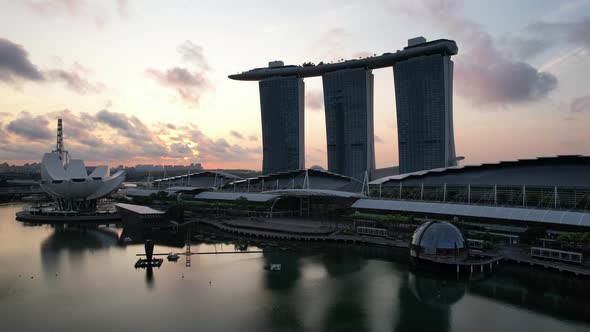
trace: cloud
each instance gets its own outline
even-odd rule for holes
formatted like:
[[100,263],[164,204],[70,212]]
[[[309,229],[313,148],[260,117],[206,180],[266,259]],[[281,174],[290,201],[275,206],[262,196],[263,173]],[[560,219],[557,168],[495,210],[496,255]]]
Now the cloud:
[[188,40],[178,46],[177,51],[181,54],[182,60],[193,64],[199,68],[206,71],[210,69],[207,61],[204,55],[203,47],[195,44],[192,41]]
[[29,55],[22,45],[16,44],[9,40],[0,37],[0,81],[11,82],[18,80],[43,81],[44,77],[37,67],[29,60]]
[[172,89],[176,91],[178,95],[183,101],[192,106],[198,106],[203,92],[212,88],[212,84],[209,80],[208,75],[209,67],[203,53],[203,48],[189,41],[187,41],[179,46],[178,51],[181,55],[183,60],[189,62],[194,68],[191,69],[177,66],[165,70],[161,70],[150,68],[146,70],[146,75],[154,80],[159,84],[164,87]]
[[333,61],[337,61],[345,58],[346,40],[351,36],[345,29],[338,27],[329,30],[322,34],[319,38],[313,45],[313,50],[319,51],[321,56],[328,59]]
[[549,22],[537,21],[530,24],[527,28],[528,31],[542,37],[546,40],[553,40],[570,43],[576,45],[582,45],[586,47],[590,47],[590,17],[584,17],[576,21],[564,22]]
[[499,39],[499,42],[503,45],[502,50],[503,53],[508,54],[513,58],[523,59],[527,59],[532,58],[546,51],[549,45],[548,41],[543,39],[537,38],[525,38],[517,36],[509,36],[511,37],[504,36]]
[[502,104],[526,102],[538,100],[547,96],[557,85],[557,81],[556,77],[549,73],[539,71],[526,63],[520,62],[506,62],[500,61],[486,66],[472,63],[468,63],[463,65],[457,65],[457,89],[459,94],[477,103],[484,104]]
[[46,72],[46,75],[50,80],[63,82],[67,88],[79,94],[94,93],[100,93],[105,90],[105,85],[100,82],[91,82],[84,76],[89,76],[92,71],[77,63],[75,63],[71,70],[53,69]]
[[101,122],[108,125],[112,128],[121,130],[128,131],[133,129],[131,124],[127,116],[122,113],[112,112],[105,110],[100,110],[96,115],[96,119]]
[[311,48],[311,53],[321,57],[322,61],[339,61],[345,59],[356,59],[362,57],[372,56],[373,52],[361,51],[356,50],[351,52],[349,45],[351,45],[350,40],[352,36],[348,31],[340,27],[335,27],[319,35],[319,38],[312,43]]
[[380,136],[376,135],[374,135],[374,139],[375,143],[382,143],[384,142],[382,138]]
[[250,135],[249,137],[248,135],[248,140],[251,141],[256,142],[254,141],[258,141],[258,137],[254,135]]
[[193,162],[224,164],[230,163],[259,165],[262,151],[260,145],[249,140],[244,140],[243,144],[231,144],[225,139],[208,136],[193,124],[184,124],[180,125],[157,122],[153,124],[144,123],[136,117],[122,113],[102,110],[95,113],[77,112],[67,109],[34,116],[29,112],[24,111],[16,115],[10,113],[10,118],[4,118],[0,124],[0,155],[5,160],[18,160],[39,161],[44,153],[50,151],[54,143],[56,119],[63,118],[65,147],[74,158],[85,159],[90,165],[97,162],[104,163],[128,164],[143,163],[174,163],[185,164]]
[[54,15],[58,13],[65,12],[70,15],[74,15],[79,13],[82,8],[86,6],[86,2],[82,0],[25,0],[24,3],[27,7],[36,12],[40,14],[47,15]]
[[231,130],[230,133],[232,136],[238,139],[244,139],[244,136],[238,132],[234,130]]
[[[458,37],[461,50],[455,63],[455,74],[456,90],[458,94],[479,105],[503,105],[535,101],[545,98],[557,85],[557,79],[553,74],[541,71],[529,64],[521,60],[511,58],[499,49],[493,37],[479,25],[473,21],[459,15],[460,3],[456,1],[421,1],[421,9],[406,8],[407,12],[417,17],[423,17],[435,22],[451,35]],[[528,46],[533,48],[527,52],[533,54],[536,46]]]
[[9,122],[6,127],[6,130],[22,138],[32,140],[50,140],[53,136],[51,132],[48,128],[49,122],[45,117],[41,115],[33,117],[30,112],[23,111],[18,114],[17,118]]
[[[128,18],[128,1],[124,0],[113,0],[108,2],[104,1],[76,0],[24,0],[22,3],[29,9],[39,15],[45,17],[50,17],[65,16],[82,18],[86,21],[93,21],[98,29],[104,27],[109,20],[109,13],[103,6],[106,2],[108,7],[114,7],[118,16],[122,19]],[[86,19],[91,16],[91,20]]]
[[570,106],[570,110],[575,113],[590,112],[590,95],[580,97],[573,100]]
[[125,19],[129,17],[129,4],[127,0],[117,0],[117,9],[118,13],[121,18]]
[[0,121],[0,143],[1,143],[5,144],[3,143],[7,142],[7,138],[8,134],[4,131],[4,126],[3,122]]
[[305,92],[305,101],[306,109],[308,109],[314,111],[318,111],[324,108],[324,103],[323,92],[319,91],[311,90]]
[[93,93],[101,93],[105,88],[105,84],[98,82],[91,82],[87,77],[92,75],[92,70],[78,63],[74,63],[70,70],[60,69],[50,69],[43,71],[39,70],[29,59],[29,55],[23,46],[6,39],[0,38],[0,80],[10,84],[17,84],[22,81],[45,82],[60,82],[64,83],[66,88],[80,94]]

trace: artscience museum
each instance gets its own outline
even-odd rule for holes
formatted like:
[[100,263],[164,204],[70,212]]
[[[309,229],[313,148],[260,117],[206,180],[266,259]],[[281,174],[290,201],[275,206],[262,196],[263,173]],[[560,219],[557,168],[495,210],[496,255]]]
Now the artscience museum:
[[69,159],[69,153],[63,149],[62,121],[59,118],[58,123],[56,149],[49,153],[45,153],[42,159],[41,172],[41,188],[49,195],[53,198],[56,204],[56,209],[60,211],[93,211],[96,209],[97,199],[105,196],[115,191],[124,180],[125,176],[124,171],[119,171],[111,176],[108,166],[97,166],[89,175],[83,161],[78,159]]

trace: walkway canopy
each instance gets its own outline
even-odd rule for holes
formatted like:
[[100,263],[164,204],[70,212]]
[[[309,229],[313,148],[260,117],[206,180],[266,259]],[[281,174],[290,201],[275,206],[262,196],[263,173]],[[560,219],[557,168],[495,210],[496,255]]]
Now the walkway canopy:
[[213,170],[211,171],[204,171],[159,179],[153,181],[153,186],[158,188],[173,187],[189,187],[201,189],[205,189],[218,188],[230,182],[242,179],[242,178],[226,172]]
[[507,221],[512,222],[526,222],[544,224],[553,224],[569,226],[575,226],[590,227],[590,213],[583,212],[561,211],[542,209],[518,208],[494,206],[485,206],[457,204],[391,200],[383,200],[361,199],[352,204],[353,208],[365,210],[407,212],[417,214],[427,214],[475,218],[483,218]]
[[360,192],[362,187],[362,183],[355,179],[339,174],[311,168],[313,169],[302,169],[290,171],[274,173],[251,178],[234,181],[225,185],[222,190],[230,191],[251,192],[263,192],[275,190],[298,189],[319,189],[337,191]]

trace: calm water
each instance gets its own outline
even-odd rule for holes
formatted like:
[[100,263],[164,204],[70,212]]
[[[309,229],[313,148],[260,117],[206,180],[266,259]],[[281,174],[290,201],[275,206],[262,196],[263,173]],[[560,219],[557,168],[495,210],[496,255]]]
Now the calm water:
[[[339,247],[314,247],[303,250],[265,254],[215,255],[192,256],[191,267],[185,267],[184,256],[176,263],[166,262],[151,274],[147,270],[134,269],[135,254],[143,251],[143,245],[124,245],[117,239],[122,236],[142,237],[123,229],[77,230],[57,230],[49,226],[28,226],[14,220],[14,214],[21,206],[0,206],[0,330],[141,330],[259,331],[590,331],[589,283],[538,270],[507,265],[493,275],[479,281],[461,282],[408,271],[405,252],[379,248]],[[183,251],[183,234],[164,236],[156,240],[155,252]],[[233,243],[203,244],[193,241],[192,251],[234,251]],[[269,272],[263,268],[269,262],[283,264],[282,272]]]

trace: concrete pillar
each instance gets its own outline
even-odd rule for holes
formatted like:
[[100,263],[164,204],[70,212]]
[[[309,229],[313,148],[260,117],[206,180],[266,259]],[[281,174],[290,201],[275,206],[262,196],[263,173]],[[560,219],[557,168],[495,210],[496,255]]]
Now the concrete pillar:
[[424,192],[424,185],[422,181],[421,186],[421,195],[420,200],[423,200]]

